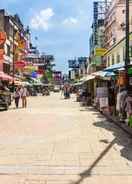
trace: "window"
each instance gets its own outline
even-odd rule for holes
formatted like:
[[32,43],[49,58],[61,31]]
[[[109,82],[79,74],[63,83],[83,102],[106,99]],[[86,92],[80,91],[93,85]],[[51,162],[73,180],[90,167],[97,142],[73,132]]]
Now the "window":
[[11,46],[7,45],[7,56],[10,56],[10,47]]
[[132,46],[130,46],[130,57],[132,57]]
[[13,37],[13,27],[10,23],[9,30],[9,36]]
[[107,60],[108,68],[110,65],[110,56],[108,56]]
[[114,55],[113,53],[112,56],[112,65],[114,65],[114,59],[115,61]]
[[117,55],[116,62],[119,63],[120,63],[120,57],[119,52]]
[[123,47],[123,59],[125,62],[125,47]]

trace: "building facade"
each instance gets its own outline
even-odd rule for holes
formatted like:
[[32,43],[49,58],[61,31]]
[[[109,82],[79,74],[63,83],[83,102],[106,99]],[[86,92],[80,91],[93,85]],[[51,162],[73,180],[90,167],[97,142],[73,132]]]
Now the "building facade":
[[[118,43],[122,39],[124,38],[125,34],[125,17],[126,13],[125,6],[125,0],[112,0],[110,5],[109,6],[107,13],[106,11],[105,22],[105,42],[104,47],[108,49],[110,49],[113,45]],[[130,33],[132,30],[132,1],[129,1],[130,13]]]
[[[106,63],[107,67],[111,66],[112,65],[125,62],[125,36],[124,38],[119,41],[121,42],[119,42],[112,47],[106,52],[104,57],[106,58]],[[130,33],[130,53],[129,51],[130,55],[130,61],[132,61],[132,33]]]
[[105,16],[106,11],[109,4],[108,2],[104,0],[105,1],[94,1],[93,6],[93,16],[92,33],[89,41],[90,49],[90,59],[91,71],[95,72],[96,71],[100,70],[105,67],[105,62],[104,64],[103,57],[101,57],[105,54],[103,53],[107,50],[104,49],[104,44],[105,28],[104,24]]

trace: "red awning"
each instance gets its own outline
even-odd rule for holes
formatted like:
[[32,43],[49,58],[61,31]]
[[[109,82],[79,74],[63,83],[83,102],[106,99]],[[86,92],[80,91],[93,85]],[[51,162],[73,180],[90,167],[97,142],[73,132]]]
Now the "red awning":
[[0,72],[0,80],[11,81],[13,81],[13,78],[7,74],[1,71]]

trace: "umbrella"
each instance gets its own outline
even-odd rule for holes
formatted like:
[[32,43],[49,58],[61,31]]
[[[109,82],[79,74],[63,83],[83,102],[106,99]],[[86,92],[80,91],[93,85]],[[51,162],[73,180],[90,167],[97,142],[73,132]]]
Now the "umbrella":
[[13,78],[7,74],[5,74],[5,73],[1,71],[0,74],[0,79],[2,80],[9,81],[13,81]]

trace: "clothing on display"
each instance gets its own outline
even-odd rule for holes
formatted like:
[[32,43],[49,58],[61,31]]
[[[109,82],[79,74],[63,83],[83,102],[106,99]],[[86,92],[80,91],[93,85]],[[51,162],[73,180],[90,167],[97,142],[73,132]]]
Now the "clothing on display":
[[125,104],[127,95],[127,91],[125,90],[123,91],[122,91],[117,94],[117,98],[116,109],[118,112],[122,112],[124,110],[125,112]]
[[108,99],[108,97],[103,97],[105,98],[100,98],[100,102],[99,100],[100,104],[100,108],[104,108],[109,106]]
[[109,97],[108,96],[108,88],[106,87],[98,87],[97,90],[97,96],[96,94],[97,98]]
[[126,99],[126,110],[128,117],[132,115],[132,97],[128,96]]

